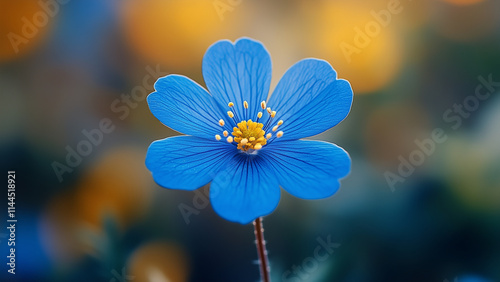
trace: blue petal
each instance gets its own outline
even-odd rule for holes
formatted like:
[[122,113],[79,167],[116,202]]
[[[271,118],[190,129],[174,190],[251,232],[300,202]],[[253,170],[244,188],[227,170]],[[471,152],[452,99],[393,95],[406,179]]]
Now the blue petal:
[[341,79],[337,79],[336,73],[330,65],[325,61],[314,59],[305,59],[292,66],[285,74],[278,84],[268,103],[271,108],[277,112],[275,119],[284,121],[284,125],[279,128],[285,133],[280,140],[290,140],[302,138],[318,134],[336,125],[346,117],[350,110],[352,102],[353,96],[352,88],[348,82]]
[[198,188],[210,182],[220,170],[224,169],[230,158],[236,151],[235,147],[225,142],[218,142],[192,136],[176,136],[153,142],[149,147],[146,158],[146,166],[152,172],[154,180],[161,186],[174,189],[193,190]]
[[187,77],[178,75],[168,75],[168,76],[158,79],[155,85],[156,92],[151,93],[147,99],[151,112],[165,125],[179,132],[186,134],[205,138],[214,139],[216,134],[220,134],[222,131],[218,122],[221,118],[228,121],[213,98],[205,89]]
[[[260,102],[266,100],[269,92],[272,68],[269,54],[263,45],[256,41],[245,38],[241,38],[234,44],[227,40],[219,41],[211,46],[207,51],[203,59],[202,69],[205,82],[210,92],[217,101],[222,105],[227,106],[228,102],[232,102],[236,105],[233,110],[239,119],[255,119],[259,110]],[[243,105],[243,101],[249,102],[249,109],[245,111]]]
[[331,196],[337,191],[340,185],[339,179],[344,177],[350,172],[351,161],[349,155],[342,148],[330,143],[317,141],[299,140],[284,142],[274,142],[268,145],[259,151],[259,155],[269,161],[272,165],[274,174],[277,175],[280,186],[294,196],[305,199],[319,199]]
[[221,171],[214,179],[210,188],[210,197],[213,208],[220,216],[230,221],[238,222],[242,224],[246,224],[261,216],[269,215],[277,206],[280,199],[280,189],[276,178],[269,167],[269,163],[263,158],[257,155],[236,154],[224,171]]

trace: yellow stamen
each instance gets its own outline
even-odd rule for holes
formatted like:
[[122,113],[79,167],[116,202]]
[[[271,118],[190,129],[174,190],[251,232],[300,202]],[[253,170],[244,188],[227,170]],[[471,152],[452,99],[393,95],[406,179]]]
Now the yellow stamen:
[[[215,139],[219,141],[224,137],[228,143],[235,143],[238,149],[244,152],[253,153],[253,151],[262,149],[267,143],[275,138],[280,138],[284,135],[283,131],[278,131],[280,127],[284,124],[284,120],[279,120],[276,124],[274,121],[277,112],[272,110],[271,107],[267,107],[266,101],[262,101],[260,105],[263,111],[257,112],[257,121],[253,121],[252,119],[242,120],[232,111],[227,111],[227,115],[236,123],[232,131],[224,130],[221,135],[215,135]],[[265,124],[258,121],[263,117],[264,109],[269,114],[270,118],[266,119]],[[227,124],[223,118],[218,121],[220,126],[224,127]],[[249,109],[249,105],[248,101],[243,101],[243,106],[245,109]],[[228,102],[228,107],[231,108],[235,107],[234,102]],[[246,110],[244,116],[248,116]]]
[[250,120],[245,121],[241,121],[235,128],[234,126],[232,134],[234,137],[234,142],[238,143],[237,148],[243,151],[256,150],[262,148],[262,146],[266,145],[267,139],[263,136],[266,134],[263,128],[264,124]]

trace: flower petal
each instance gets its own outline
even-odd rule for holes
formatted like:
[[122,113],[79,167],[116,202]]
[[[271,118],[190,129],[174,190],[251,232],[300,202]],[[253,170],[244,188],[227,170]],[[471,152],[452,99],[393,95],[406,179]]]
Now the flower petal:
[[199,137],[213,139],[216,134],[220,134],[222,131],[218,122],[221,118],[227,121],[219,106],[206,90],[198,84],[185,76],[175,75],[168,75],[157,80],[155,87],[156,92],[151,93],[147,98],[148,104],[152,113],[156,117],[165,125],[177,131],[182,133]]
[[338,189],[340,185],[339,179],[344,177],[350,172],[351,161],[349,155],[341,148],[333,144],[319,141],[299,140],[284,142],[273,142],[261,150],[258,154],[271,163],[273,168],[273,174],[277,175],[280,186],[294,196],[305,199],[321,199],[333,195]]
[[225,170],[221,171],[214,179],[210,188],[210,197],[213,208],[220,216],[228,220],[245,224],[250,222],[261,216],[264,216],[272,212],[277,206],[279,202],[281,192],[276,178],[269,168],[269,163],[263,158],[257,155],[236,154],[227,166]]
[[[207,51],[203,59],[202,69],[205,82],[210,92],[217,101],[222,105],[227,107],[228,102],[232,102],[236,105],[233,110],[240,119],[255,119],[259,110],[259,106],[261,101],[267,100],[270,85],[272,68],[269,54],[263,45],[259,42],[245,38],[241,38],[233,44],[227,40],[219,41],[211,46]],[[249,104],[249,109],[245,111],[243,104],[246,100]]]
[[285,74],[278,84],[269,101],[268,105],[277,112],[275,119],[284,121],[284,125],[279,128],[285,133],[280,140],[290,140],[302,138],[318,134],[336,125],[346,117],[350,110],[353,97],[353,93],[349,82],[336,78],[336,73],[333,69],[326,61],[315,59],[305,59],[292,66]]
[[176,136],[153,142],[149,147],[146,158],[146,166],[152,172],[154,180],[161,186],[174,189],[193,190],[198,188],[210,182],[220,170],[225,168],[229,159],[236,151],[235,147],[225,142],[218,142],[192,136]]

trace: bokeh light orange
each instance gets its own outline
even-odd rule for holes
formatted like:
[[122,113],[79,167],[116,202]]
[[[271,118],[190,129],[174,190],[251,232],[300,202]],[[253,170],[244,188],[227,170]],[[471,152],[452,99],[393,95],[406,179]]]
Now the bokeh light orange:
[[158,281],[181,282],[187,281],[188,275],[188,262],[187,257],[181,247],[175,244],[158,241],[159,242],[151,242],[141,246],[130,255],[128,262],[128,269],[131,276],[133,276],[136,281]]
[[0,0],[0,8],[3,12],[0,18],[0,61],[6,61],[18,58],[33,51],[44,39],[51,25],[52,20],[50,15],[43,10],[38,1],[18,1]]
[[142,215],[146,211],[147,204],[151,197],[152,189],[151,185],[152,181],[149,173],[144,165],[145,151],[127,147],[113,149],[108,152],[93,166],[84,175],[77,189],[76,207],[78,211],[78,216],[80,220],[91,226],[99,228],[103,224],[103,219],[107,216],[111,216],[117,220],[122,226],[130,223]]
[[225,19],[220,17],[212,1],[198,0],[146,0],[142,1],[120,1],[120,16],[121,24],[126,38],[132,50],[145,60],[177,68],[187,68],[200,65],[201,59],[206,49],[214,42],[222,38],[227,28],[235,28],[234,23],[231,27]]
[[[369,93],[379,90],[388,85],[396,76],[401,67],[403,56],[401,40],[396,29],[397,24],[391,22],[386,26],[379,25],[379,29],[371,29],[372,23],[376,23],[371,13],[372,8],[368,5],[360,5],[354,2],[326,2],[321,5],[305,5],[305,7],[315,7],[311,12],[310,19],[316,25],[311,29],[313,33],[312,48],[318,50],[319,57],[329,60],[343,77],[349,80],[356,94]],[[400,15],[393,15],[391,21],[397,21]],[[360,39],[356,41],[356,36],[361,33],[365,35],[359,35]],[[366,6],[367,8],[359,9]]]

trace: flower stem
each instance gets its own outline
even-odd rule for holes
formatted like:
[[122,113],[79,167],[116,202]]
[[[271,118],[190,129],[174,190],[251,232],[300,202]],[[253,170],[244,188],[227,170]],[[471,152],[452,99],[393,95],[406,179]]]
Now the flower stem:
[[261,282],[270,282],[270,269],[267,256],[267,251],[265,246],[265,242],[263,233],[264,231],[262,223],[262,217],[259,217],[253,222],[254,226],[256,241],[257,249],[259,258],[259,262],[261,277]]

